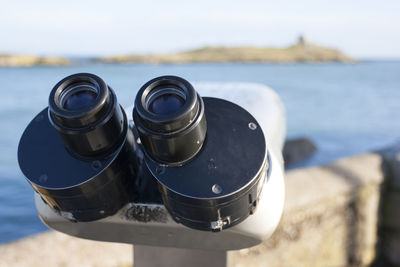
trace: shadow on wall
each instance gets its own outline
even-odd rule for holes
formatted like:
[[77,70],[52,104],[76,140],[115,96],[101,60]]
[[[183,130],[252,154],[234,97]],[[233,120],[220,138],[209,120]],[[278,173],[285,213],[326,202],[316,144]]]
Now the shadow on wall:
[[376,256],[375,261],[370,265],[375,267],[382,266],[400,266],[400,142],[395,145],[387,149],[376,152],[383,157],[382,169],[385,174],[385,178],[380,189],[381,196],[379,204],[378,215],[378,241],[376,245]]
[[350,170],[341,166],[335,165],[334,164],[323,167],[331,172],[337,174],[341,178],[347,183],[350,183],[352,187],[356,189],[354,193],[354,198],[348,203],[348,207],[346,219],[347,227],[346,242],[347,262],[349,266],[358,266],[362,265],[362,259],[363,255],[361,255],[366,249],[362,247],[366,242],[364,232],[362,228],[363,217],[363,210],[364,206],[362,194],[362,181]]

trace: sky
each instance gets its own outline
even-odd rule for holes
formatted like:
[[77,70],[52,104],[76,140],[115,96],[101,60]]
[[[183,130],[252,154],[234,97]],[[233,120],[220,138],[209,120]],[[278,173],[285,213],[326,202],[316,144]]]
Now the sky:
[[190,1],[177,0],[159,1],[130,1],[114,0],[78,1],[74,0],[64,1],[14,1],[0,0],[0,53],[15,53],[68,56],[93,56],[138,53],[148,53],[171,52],[196,48],[207,45],[226,46],[287,46],[295,42],[300,34],[304,34],[310,42],[339,49],[351,56],[358,58],[400,58],[400,0],[309,0],[281,1],[257,0],[238,1],[212,0]]

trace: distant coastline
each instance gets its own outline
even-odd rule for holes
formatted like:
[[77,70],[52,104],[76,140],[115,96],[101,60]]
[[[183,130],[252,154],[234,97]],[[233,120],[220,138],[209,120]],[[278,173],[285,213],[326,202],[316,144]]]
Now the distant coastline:
[[4,54],[0,54],[0,67],[28,67],[44,65],[45,66],[61,66],[70,65],[71,63],[69,59],[68,58],[58,57],[46,57],[31,55]]
[[355,62],[356,60],[346,55],[342,52],[336,49],[328,48],[320,46],[307,42],[304,37],[300,37],[297,43],[285,48],[265,47],[217,47],[209,46],[198,49],[166,54],[155,54],[141,55],[137,54],[127,55],[119,55],[107,57],[101,57],[96,59],[97,62],[106,63],[184,63],[233,62],[254,62],[277,63],[288,63],[305,62],[309,63],[328,62]]
[[[317,45],[307,41],[302,35],[296,43],[287,47],[282,48],[270,47],[258,47],[244,46],[240,47],[208,46],[202,48],[173,53],[157,54],[139,54],[117,55],[105,57],[99,57],[88,59],[88,63],[115,63],[113,64],[136,63],[165,64],[196,63],[221,63],[236,62],[240,63],[244,62],[255,63],[294,63],[303,62],[307,63],[338,62],[349,63],[357,61],[338,50]],[[74,64],[80,64],[72,59],[60,57],[47,57],[16,55],[5,55],[0,54],[0,66],[6,67],[31,66],[43,65],[50,66],[64,66]]]

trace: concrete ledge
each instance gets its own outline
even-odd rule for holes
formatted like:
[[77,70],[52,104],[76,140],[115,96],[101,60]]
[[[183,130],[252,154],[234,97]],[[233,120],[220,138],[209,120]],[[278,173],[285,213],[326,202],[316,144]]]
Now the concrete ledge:
[[384,177],[382,170],[382,158],[376,154],[366,154],[340,160],[330,165],[289,171],[286,175],[286,200],[284,214],[279,227],[272,237],[261,245],[248,249],[237,251],[229,252],[228,258],[229,266],[331,266],[368,265],[375,259],[375,253],[380,187]]
[[33,266],[37,267],[74,266],[96,266],[125,267],[132,266],[133,256],[132,246],[127,244],[123,244],[93,241],[76,238],[59,232],[49,231],[11,243],[0,246],[0,267],[17,266],[25,267]]
[[[383,161],[381,156],[370,153],[340,160],[332,164],[325,166],[300,169],[287,172],[286,177],[286,200],[284,214],[279,227],[272,237],[262,244],[255,247],[238,251],[232,251],[228,253],[228,266],[352,266],[369,265],[374,261],[377,242],[378,211],[381,189],[385,174],[382,168]],[[132,250],[130,245],[106,243],[79,239],[54,232],[48,232],[13,243],[0,246],[0,266],[128,266],[132,264]],[[392,241],[391,246],[396,246]]]

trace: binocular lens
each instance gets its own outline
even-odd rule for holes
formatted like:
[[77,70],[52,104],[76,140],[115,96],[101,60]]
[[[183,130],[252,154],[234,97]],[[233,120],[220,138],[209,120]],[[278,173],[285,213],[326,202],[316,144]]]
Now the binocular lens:
[[67,110],[74,111],[80,110],[93,105],[95,100],[98,95],[98,88],[91,84],[85,83],[76,83],[78,84],[73,84],[69,86],[65,89],[60,97],[60,101],[59,105],[63,108]]
[[146,104],[148,110],[153,113],[159,115],[167,115],[175,113],[182,108],[185,102],[185,96],[183,92],[175,88],[163,88],[147,98],[149,99]]

